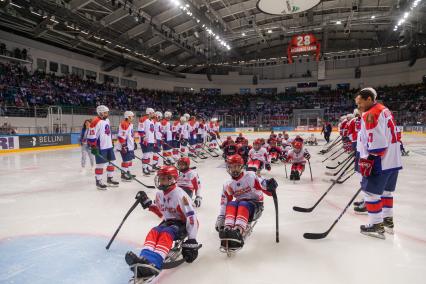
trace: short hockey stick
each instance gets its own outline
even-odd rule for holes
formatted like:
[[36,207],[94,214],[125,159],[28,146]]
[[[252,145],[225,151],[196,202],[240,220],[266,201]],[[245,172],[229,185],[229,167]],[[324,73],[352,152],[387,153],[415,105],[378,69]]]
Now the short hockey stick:
[[276,243],[279,243],[279,217],[278,204],[278,200],[276,192],[276,190],[275,189],[272,193],[272,195],[274,203],[275,210],[276,224]]
[[308,163],[310,171],[311,181],[312,183],[313,181],[312,171],[310,161],[308,158]]
[[351,199],[349,202],[338,217],[333,223],[329,229],[325,232],[321,233],[304,233],[303,237],[306,239],[322,239],[328,236],[328,235],[336,224],[337,224],[340,219],[351,205],[360,192],[361,190],[361,188],[360,188]]

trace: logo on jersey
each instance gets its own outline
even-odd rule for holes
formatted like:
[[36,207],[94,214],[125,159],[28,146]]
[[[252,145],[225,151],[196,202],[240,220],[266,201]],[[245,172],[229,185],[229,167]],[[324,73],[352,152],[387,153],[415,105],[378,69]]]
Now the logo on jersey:
[[111,133],[110,126],[107,124],[106,123],[105,130],[105,134],[109,136]]

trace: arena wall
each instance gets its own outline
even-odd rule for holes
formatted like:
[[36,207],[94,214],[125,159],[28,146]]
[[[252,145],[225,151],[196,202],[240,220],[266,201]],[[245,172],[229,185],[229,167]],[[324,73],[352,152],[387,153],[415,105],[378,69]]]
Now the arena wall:
[[[212,81],[208,81],[207,77],[203,74],[185,74],[187,78],[176,78],[167,74],[153,75],[137,72],[133,72],[132,76],[126,77],[124,68],[118,68],[110,72],[102,72],[102,62],[97,59],[85,56],[3,31],[0,31],[0,41],[5,42],[8,49],[19,48],[26,48],[33,61],[31,68],[33,70],[37,69],[37,59],[47,59],[47,68],[49,72],[49,61],[68,65],[71,71],[72,66],[96,72],[98,81],[100,81],[100,73],[118,77],[121,85],[121,78],[136,81],[138,88],[163,89],[171,91],[178,87],[193,88],[196,92],[203,88],[219,88],[223,94],[229,94],[240,93],[240,88],[249,88],[253,94],[256,88],[277,88],[277,92],[284,92],[287,87],[296,87],[297,83],[312,82],[318,82],[318,85],[329,85],[333,88],[342,83],[349,83],[352,88],[367,86],[372,86],[376,87],[385,85],[392,86],[400,84],[409,84],[421,82],[422,76],[426,74],[426,58],[418,59],[413,67],[408,67],[408,62],[401,62],[361,67],[361,78],[354,78],[354,68],[340,68],[339,60],[333,61],[336,63],[327,63],[325,80],[317,81],[316,62],[311,62],[269,67],[264,67],[264,71],[270,68],[283,68],[287,72],[303,73],[310,69],[313,77],[275,80],[258,79],[258,85],[253,85],[253,75],[241,75],[237,72],[232,72],[227,75],[212,75]],[[298,91],[312,90],[307,87]],[[60,67],[57,74],[61,76]]]

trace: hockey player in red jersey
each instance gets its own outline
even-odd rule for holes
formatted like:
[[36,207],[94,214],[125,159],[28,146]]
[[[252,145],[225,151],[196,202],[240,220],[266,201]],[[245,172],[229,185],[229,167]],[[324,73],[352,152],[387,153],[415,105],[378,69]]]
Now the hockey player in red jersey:
[[251,232],[252,228],[251,222],[257,220],[260,216],[263,210],[263,193],[271,196],[273,191],[277,189],[277,183],[273,178],[265,181],[265,187],[261,185],[258,177],[252,172],[246,172],[243,170],[244,162],[240,155],[236,155],[228,157],[226,164],[227,170],[232,179],[226,182],[223,187],[220,210],[215,227],[219,234],[221,241],[221,247],[226,251],[240,249],[244,244],[244,240],[246,235]]
[[251,147],[252,146],[248,145],[248,141],[246,138],[242,143],[237,145],[238,148],[237,152],[243,159],[245,164],[247,164],[248,160],[249,153],[251,149]]
[[246,139],[243,135],[243,133],[239,133],[239,134],[235,141],[236,144],[240,144],[241,143]]
[[285,155],[284,160],[285,162],[292,163],[290,176],[290,180],[300,180],[300,176],[301,176],[305,168],[305,166],[306,160],[310,160],[310,155],[306,148],[304,148],[303,143],[303,139],[299,137],[296,137],[292,143],[292,149],[288,151]]
[[396,132],[396,124],[390,111],[384,106],[376,101],[377,95],[376,91],[372,88],[364,88],[358,94],[356,98],[356,102],[362,114],[361,123],[361,128],[358,134],[360,139],[360,144],[358,148],[360,152],[359,166],[360,172],[363,177],[362,182],[364,185],[362,187],[365,202],[368,213],[368,223],[360,227],[361,233],[370,236],[382,239],[385,239],[385,232],[392,234],[394,229],[393,214],[393,193],[395,190],[399,172],[402,168],[401,154]]
[[122,162],[121,166],[126,172],[121,173],[121,180],[127,182],[131,181],[132,177],[130,173],[130,168],[132,165],[132,161],[135,157],[134,152],[136,143],[134,141],[134,137],[133,126],[132,122],[134,118],[134,113],[130,111],[126,111],[124,114],[124,120],[121,121],[117,137],[118,138],[117,149],[120,153],[122,158]]
[[234,142],[231,136],[227,136],[226,140],[224,141],[220,147],[222,149],[223,149],[230,143],[232,142],[230,141]]
[[269,159],[272,162],[270,163],[275,163],[278,161],[282,154],[282,148],[277,145],[277,141],[275,139],[271,139],[269,143],[268,151]]
[[201,194],[201,184],[200,179],[196,171],[190,168],[190,159],[187,157],[181,157],[177,162],[177,167],[179,171],[179,176],[177,180],[177,184],[180,188],[184,189],[187,194],[194,200],[195,207],[200,207],[202,199]]
[[223,158],[225,159],[230,156],[236,154],[237,154],[238,148],[237,144],[231,139],[226,141],[223,143],[227,142],[225,147],[223,149]]
[[264,166],[269,172],[271,169],[271,167],[269,158],[267,150],[261,146],[262,144],[261,139],[256,139],[253,143],[253,147],[249,152],[249,159],[247,163],[247,170],[257,172],[255,173],[260,174],[260,172],[263,168]]
[[108,186],[115,187],[119,186],[119,182],[113,180],[114,167],[111,163],[106,166],[107,172],[107,186],[102,181],[104,166],[109,162],[115,160],[112,141],[110,122],[108,118],[109,110],[105,105],[101,105],[96,108],[98,116],[92,119],[91,122],[89,132],[87,137],[92,153],[96,159],[96,166],[95,171],[97,188],[104,191]]
[[132,267],[138,264],[137,273],[137,277],[146,278],[152,277],[157,275],[161,272],[163,265],[174,242],[185,240],[182,245],[182,255],[186,262],[190,263],[197,259],[199,246],[196,240],[198,228],[198,221],[189,196],[184,190],[176,185],[178,177],[178,170],[173,166],[163,166],[157,171],[156,180],[156,185],[158,189],[154,203],[153,203],[144,192],[141,200],[142,207],[151,211],[164,220],[157,226],[151,229],[146,237],[144,245],[139,256],[130,251],[126,254],[125,259],[128,265]]

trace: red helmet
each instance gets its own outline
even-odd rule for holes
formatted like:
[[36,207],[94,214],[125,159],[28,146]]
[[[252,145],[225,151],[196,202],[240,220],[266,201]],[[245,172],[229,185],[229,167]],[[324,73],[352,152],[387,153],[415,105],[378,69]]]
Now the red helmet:
[[239,137],[243,137],[243,133],[239,133]]
[[260,139],[255,139],[253,143],[253,145],[261,145],[262,143]]
[[264,138],[260,138],[260,142],[262,145],[265,144],[265,139]]
[[[185,170],[190,167],[190,161],[189,157],[181,157],[177,162],[177,166],[180,171]],[[179,166],[182,164],[186,165],[183,167]]]
[[244,165],[244,161],[242,157],[240,155],[236,154],[234,155],[232,155],[228,157],[226,162],[227,162],[228,165],[239,165],[243,166]]
[[227,136],[227,140],[232,140],[232,137],[231,136]]
[[299,150],[301,150],[303,145],[303,142],[298,141],[294,140],[296,141],[293,141],[292,145],[294,149]]
[[179,174],[177,168],[173,166],[161,166],[159,170],[157,172],[157,176],[170,176],[176,179],[178,178]]
[[276,145],[277,141],[276,139],[271,139],[269,144],[274,145]]

